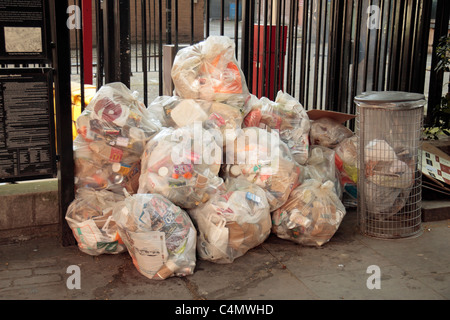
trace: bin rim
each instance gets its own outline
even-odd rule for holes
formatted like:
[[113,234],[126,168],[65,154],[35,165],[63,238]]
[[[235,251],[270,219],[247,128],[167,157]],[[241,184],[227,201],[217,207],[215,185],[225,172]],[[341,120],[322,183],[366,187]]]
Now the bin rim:
[[364,92],[354,98],[354,102],[360,106],[374,107],[383,108],[403,108],[401,109],[410,108],[418,108],[424,106],[426,102],[424,94],[417,93],[398,91],[367,91],[369,92]]

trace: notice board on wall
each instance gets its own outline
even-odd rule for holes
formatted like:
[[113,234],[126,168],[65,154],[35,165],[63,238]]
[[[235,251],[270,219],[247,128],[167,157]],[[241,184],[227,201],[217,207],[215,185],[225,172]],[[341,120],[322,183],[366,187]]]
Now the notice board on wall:
[[53,80],[51,68],[11,68],[9,69],[0,69],[0,182],[6,182],[22,180],[29,180],[56,177],[56,166],[55,125],[53,102]]
[[49,51],[47,38],[49,37],[47,1],[41,0],[0,0],[0,60],[21,61],[28,63],[37,60],[44,61],[48,61],[48,55]]

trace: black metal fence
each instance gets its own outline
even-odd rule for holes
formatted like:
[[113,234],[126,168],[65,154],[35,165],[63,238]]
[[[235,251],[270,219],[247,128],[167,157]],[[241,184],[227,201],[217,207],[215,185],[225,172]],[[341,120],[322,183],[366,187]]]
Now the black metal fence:
[[[172,45],[176,53],[179,47],[200,41],[211,35],[225,35],[235,40],[237,57],[245,74],[250,91],[255,95],[274,98],[278,90],[286,91],[298,99],[308,109],[323,109],[354,113],[353,98],[361,92],[375,90],[396,90],[425,93],[429,100],[428,112],[437,104],[443,91],[444,73],[435,71],[436,60],[433,55],[439,35],[448,33],[449,7],[444,0],[192,0],[188,1],[164,0],[92,0],[93,33],[94,37],[93,63],[95,83],[98,87],[108,82],[121,81],[142,93],[144,102],[148,103],[158,96],[165,94],[163,77],[170,67],[164,64],[163,46]],[[81,30],[72,30],[73,64],[72,72],[82,85],[86,83],[83,74],[83,44]],[[434,22],[434,40],[429,47],[430,26]],[[82,7],[84,0],[69,0],[75,5]],[[437,7],[436,14],[432,18],[432,8]]]

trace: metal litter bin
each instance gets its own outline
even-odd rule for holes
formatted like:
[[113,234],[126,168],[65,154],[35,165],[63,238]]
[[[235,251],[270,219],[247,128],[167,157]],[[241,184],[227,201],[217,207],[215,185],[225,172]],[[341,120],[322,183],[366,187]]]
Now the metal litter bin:
[[379,238],[391,239],[418,236],[422,232],[421,219],[422,182],[421,175],[421,158],[420,148],[425,100],[422,94],[392,91],[367,92],[355,97],[354,101],[356,105],[356,132],[358,143],[358,205],[357,210],[359,230],[362,234]]

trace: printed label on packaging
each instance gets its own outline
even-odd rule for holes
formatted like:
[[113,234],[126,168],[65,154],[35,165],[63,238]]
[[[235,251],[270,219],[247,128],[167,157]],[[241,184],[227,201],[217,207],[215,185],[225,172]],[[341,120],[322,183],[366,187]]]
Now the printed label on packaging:
[[120,162],[121,160],[123,155],[123,151],[117,148],[111,147],[110,158],[109,156],[109,161],[114,162]]
[[246,199],[247,199],[259,204],[261,202],[261,198],[258,196],[249,192],[247,192],[246,195]]
[[133,250],[139,269],[142,273],[151,277],[156,273],[167,260],[168,256],[165,239],[165,233],[157,231],[150,231],[143,233],[130,233],[134,246]]

